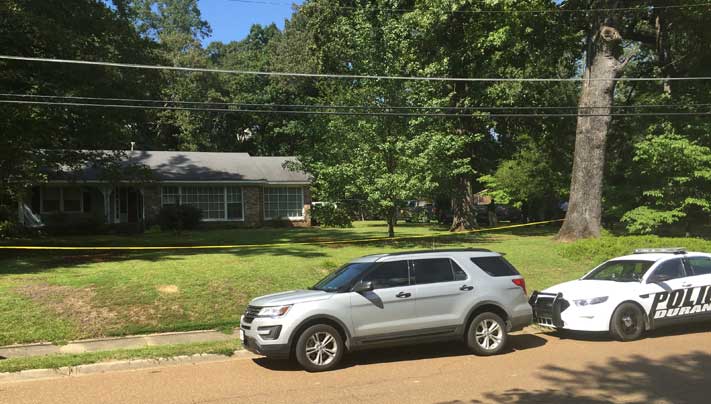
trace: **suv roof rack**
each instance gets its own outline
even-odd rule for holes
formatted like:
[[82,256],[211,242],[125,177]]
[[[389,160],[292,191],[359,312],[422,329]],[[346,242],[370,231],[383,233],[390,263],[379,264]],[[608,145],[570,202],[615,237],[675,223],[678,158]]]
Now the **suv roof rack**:
[[644,254],[659,253],[682,254],[686,254],[688,249],[681,247],[676,247],[674,248],[643,248],[635,249],[633,253],[636,254]]
[[413,254],[436,253],[459,252],[494,252],[490,250],[483,248],[453,248],[449,249],[439,249],[421,250],[407,251],[392,253],[385,254],[385,256],[410,255]]

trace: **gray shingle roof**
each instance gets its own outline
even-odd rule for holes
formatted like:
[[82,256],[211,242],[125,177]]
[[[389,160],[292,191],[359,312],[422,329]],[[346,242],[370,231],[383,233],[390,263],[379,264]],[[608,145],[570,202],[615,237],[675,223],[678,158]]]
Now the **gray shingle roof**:
[[[306,173],[299,171],[292,171],[283,165],[290,161],[297,161],[294,157],[279,156],[273,157],[251,156],[247,153],[192,152],[172,151],[127,151],[126,165],[132,164],[145,165],[151,169],[154,179],[160,181],[225,181],[248,182],[283,183],[310,183],[310,178]],[[79,172],[73,172],[71,176],[79,180],[89,181],[102,180],[100,170],[94,167],[87,167]]]

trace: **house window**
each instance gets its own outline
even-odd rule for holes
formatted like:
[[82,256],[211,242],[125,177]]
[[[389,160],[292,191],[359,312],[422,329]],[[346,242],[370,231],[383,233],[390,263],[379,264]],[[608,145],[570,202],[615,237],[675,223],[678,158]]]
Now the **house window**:
[[227,218],[230,220],[239,220],[243,219],[242,191],[240,187],[226,187],[226,202]]
[[43,187],[40,192],[41,196],[41,200],[40,213],[56,213],[60,212],[69,213],[82,213],[84,200],[82,188],[77,187]]
[[285,218],[296,219],[303,218],[303,188],[299,187],[269,187],[264,189],[264,203],[265,219],[272,219]]
[[179,200],[179,187],[166,186],[162,188],[162,206],[173,205],[178,205],[180,201]]
[[82,194],[81,189],[77,188],[65,188],[61,190],[63,201],[63,212],[73,213],[82,212]]
[[50,187],[42,189],[42,202],[41,211],[45,213],[59,212],[61,203],[61,188],[55,187]]
[[243,220],[243,209],[242,188],[234,186],[191,186],[163,186],[161,200],[163,206],[176,205],[188,205],[197,207],[203,212],[203,220],[209,221],[232,220]]
[[225,212],[224,187],[194,186],[181,187],[181,204],[186,205],[194,206],[202,210],[204,219],[209,220],[224,220]]

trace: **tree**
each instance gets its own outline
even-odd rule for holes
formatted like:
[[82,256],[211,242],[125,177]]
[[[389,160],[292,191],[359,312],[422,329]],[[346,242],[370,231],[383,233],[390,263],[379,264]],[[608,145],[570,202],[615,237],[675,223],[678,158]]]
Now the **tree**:
[[[99,108],[78,108],[55,106],[3,104],[0,108],[0,199],[15,198],[23,193],[27,186],[44,181],[46,171],[62,166],[76,166],[95,160],[97,155],[79,150],[114,149],[127,149],[130,140],[141,140],[148,136],[141,123],[148,119],[144,111],[121,111]],[[64,0],[60,6],[37,0],[10,0],[0,2],[0,46],[5,54],[13,55],[67,59],[110,60],[118,62],[151,64],[155,62],[152,42],[140,36],[129,21],[105,3],[91,0]],[[30,64],[18,61],[0,61],[0,85],[6,92],[35,95],[134,98],[149,98],[158,74],[150,72],[86,66],[51,64]]]
[[635,170],[638,174],[633,183],[640,197],[636,198],[637,207],[625,213],[622,217],[622,221],[630,232],[640,234],[647,234],[656,232],[663,226],[681,222],[687,234],[691,232],[695,224],[705,224],[705,219],[711,211],[711,149],[676,133],[671,124],[652,125],[645,140],[636,145],[634,155]]
[[[692,75],[710,57],[708,47],[698,46],[710,37],[704,17],[707,9],[695,7],[656,8],[651,1],[641,2],[631,9],[627,7],[620,11],[608,11],[627,4],[619,1],[568,1],[563,6],[573,8],[609,9],[606,11],[593,11],[571,19],[569,23],[586,32],[585,64],[584,79],[579,102],[579,113],[601,115],[579,117],[577,123],[575,153],[568,213],[558,236],[559,240],[570,241],[580,238],[600,236],[608,133],[616,134],[612,139],[614,147],[607,147],[607,153],[613,160],[614,171],[607,170],[607,177],[617,181],[609,190],[619,190],[628,184],[625,174],[631,163],[631,154],[620,153],[621,150],[631,150],[636,139],[630,133],[643,133],[650,120],[660,121],[663,117],[615,120],[609,115],[614,104],[634,104],[636,100],[644,104],[689,103],[689,99],[698,102],[709,96],[707,83],[678,83],[663,79],[655,83],[617,84],[615,80],[626,70],[632,75],[668,77],[675,75]],[[623,204],[628,192],[610,192],[610,200]],[[708,123],[698,122],[692,125],[690,118],[686,123],[695,128],[684,133],[690,133],[702,128],[708,129]],[[623,47],[630,50],[630,55],[622,59]],[[639,112],[631,109],[616,112]],[[615,212],[625,211],[617,206]]]

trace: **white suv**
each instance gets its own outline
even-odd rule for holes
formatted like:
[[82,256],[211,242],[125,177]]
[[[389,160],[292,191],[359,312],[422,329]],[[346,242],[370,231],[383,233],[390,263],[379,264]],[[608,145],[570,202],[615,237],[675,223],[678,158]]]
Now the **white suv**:
[[534,321],[541,325],[559,329],[579,331],[609,331],[614,338],[625,341],[640,338],[644,331],[666,325],[701,320],[711,320],[711,254],[686,251],[680,248],[666,249],[639,249],[633,254],[612,259],[603,263],[578,280],[563,283],[532,294],[530,302],[534,309]]
[[507,332],[520,329],[531,323],[532,313],[525,292],[525,282],[516,269],[498,253],[480,249],[411,252],[365,256],[348,263],[309,289],[278,293],[253,299],[241,319],[240,335],[245,349],[273,358],[295,357],[304,368],[310,371],[330,370],[337,365],[346,351],[411,343],[458,339],[466,342],[474,353],[488,355],[499,353],[506,346]]

